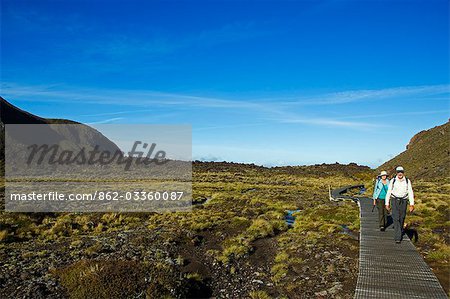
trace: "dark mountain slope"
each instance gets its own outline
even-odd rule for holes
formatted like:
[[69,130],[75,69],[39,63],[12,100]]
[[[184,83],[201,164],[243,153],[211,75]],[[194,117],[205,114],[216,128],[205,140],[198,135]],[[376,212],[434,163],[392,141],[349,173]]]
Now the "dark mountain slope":
[[418,179],[423,178],[435,179],[444,178],[448,178],[450,173],[450,122],[430,129],[422,131],[413,136],[407,146],[405,151],[378,167],[378,170],[386,170],[391,173],[394,173],[395,169],[398,165],[402,165],[405,169],[409,177]]
[[[83,147],[90,149],[97,145],[102,150],[106,150],[113,152],[120,149],[113,142],[92,127],[69,120],[61,119],[47,119],[34,115],[15,106],[8,102],[4,98],[0,97],[0,160],[4,160],[4,150],[6,137],[16,142],[21,142],[20,138],[24,138],[24,136],[13,136],[12,132],[5,136],[5,124],[31,124],[50,125],[48,126],[42,126],[33,128],[39,136],[45,136],[49,142],[64,142],[65,149],[75,149]],[[72,126],[58,126],[57,124],[74,125]]]

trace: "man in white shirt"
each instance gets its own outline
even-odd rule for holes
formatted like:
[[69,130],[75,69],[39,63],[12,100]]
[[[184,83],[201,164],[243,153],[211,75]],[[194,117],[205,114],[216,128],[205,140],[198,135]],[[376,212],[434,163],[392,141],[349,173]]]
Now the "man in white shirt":
[[409,200],[409,208],[410,212],[414,212],[414,194],[412,189],[412,185],[410,180],[404,176],[404,168],[400,166],[396,168],[397,175],[390,182],[386,197],[386,209],[389,210],[392,204],[392,215],[394,226],[395,231],[394,236],[396,243],[401,243],[403,232],[404,221],[406,216],[407,204]]

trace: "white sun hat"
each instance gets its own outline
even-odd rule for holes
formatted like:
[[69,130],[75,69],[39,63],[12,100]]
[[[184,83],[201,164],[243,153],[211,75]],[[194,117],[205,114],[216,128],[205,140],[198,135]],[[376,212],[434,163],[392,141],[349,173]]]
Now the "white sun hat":
[[389,174],[387,172],[383,170],[384,171],[380,171],[382,172],[378,175],[381,176],[385,176],[383,175],[387,176]]

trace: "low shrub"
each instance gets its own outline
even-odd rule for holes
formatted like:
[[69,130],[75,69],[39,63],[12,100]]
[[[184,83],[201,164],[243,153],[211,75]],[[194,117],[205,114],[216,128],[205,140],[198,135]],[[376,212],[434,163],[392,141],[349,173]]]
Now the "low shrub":
[[135,297],[146,289],[145,280],[145,273],[143,267],[139,263],[131,261],[98,261],[82,260],[61,269],[54,270],[55,274],[59,277],[62,285],[66,288],[71,299],[86,298],[126,298]]

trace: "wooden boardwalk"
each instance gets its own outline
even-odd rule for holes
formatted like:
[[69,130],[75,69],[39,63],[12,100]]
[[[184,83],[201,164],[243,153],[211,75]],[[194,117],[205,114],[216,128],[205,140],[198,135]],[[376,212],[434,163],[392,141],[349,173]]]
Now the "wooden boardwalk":
[[359,202],[361,217],[360,242],[359,272],[355,294],[355,298],[424,298],[428,299],[435,298],[448,298],[445,292],[434,274],[411,242],[406,235],[401,244],[395,244],[394,239],[392,225],[383,232],[379,231],[378,224],[378,219],[376,207],[372,213],[372,199],[366,198],[361,198]]

